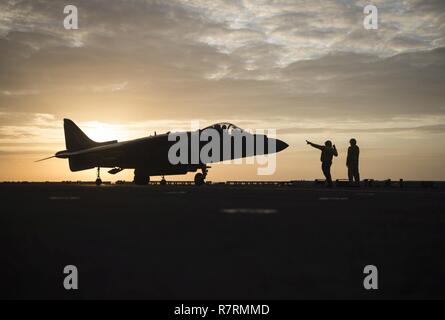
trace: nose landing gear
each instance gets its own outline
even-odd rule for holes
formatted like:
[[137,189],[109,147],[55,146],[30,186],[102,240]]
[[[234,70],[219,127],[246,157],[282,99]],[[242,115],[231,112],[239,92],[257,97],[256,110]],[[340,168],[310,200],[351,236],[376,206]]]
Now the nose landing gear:
[[195,185],[199,186],[203,184],[204,184],[205,180],[202,173],[196,173],[195,177],[194,178]]
[[211,168],[207,166],[204,166],[201,168],[202,172],[203,173],[196,173],[195,177],[194,178],[195,185],[199,186],[205,184],[205,179],[207,175],[208,171],[208,168]]

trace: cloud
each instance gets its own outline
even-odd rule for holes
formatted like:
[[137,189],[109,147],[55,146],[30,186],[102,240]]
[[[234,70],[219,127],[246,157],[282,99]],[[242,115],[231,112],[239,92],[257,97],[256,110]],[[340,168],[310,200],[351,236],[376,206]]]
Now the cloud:
[[[0,109],[9,112],[49,113],[60,119],[66,116],[107,121],[118,118],[127,123],[141,118],[153,120],[174,117],[178,119],[205,118],[223,119],[228,117],[263,119],[284,115],[295,120],[339,121],[339,119],[382,120],[399,116],[437,115],[443,113],[445,98],[441,83],[444,76],[445,55],[440,46],[445,38],[443,4],[439,1],[375,1],[381,20],[379,31],[364,30],[362,25],[364,1],[235,1],[176,1],[73,1],[80,11],[79,30],[66,30],[62,27],[64,1],[5,1],[0,4],[0,69]],[[82,46],[74,46],[75,41],[80,41]]]
[[28,89],[25,89],[21,90],[16,90],[10,91],[6,90],[2,91],[2,94],[5,96],[21,96],[36,95],[40,93],[39,90]]
[[97,85],[92,87],[92,91],[97,93],[106,92],[115,92],[123,90],[127,87],[128,83],[127,81],[121,83],[117,83],[102,85]]
[[331,128],[327,127],[301,128],[288,128],[279,130],[280,134],[300,134],[319,133],[323,132],[326,133],[350,133],[354,134],[367,133],[373,133],[378,134],[411,132],[424,133],[441,134],[445,134],[445,123],[443,124],[431,125],[427,126],[407,127],[397,127],[375,128]]

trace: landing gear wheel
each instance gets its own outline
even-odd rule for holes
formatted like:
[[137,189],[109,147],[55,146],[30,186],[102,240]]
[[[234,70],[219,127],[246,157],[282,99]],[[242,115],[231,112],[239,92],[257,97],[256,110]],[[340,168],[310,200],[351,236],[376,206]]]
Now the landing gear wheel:
[[199,186],[204,184],[205,183],[205,179],[203,174],[201,173],[197,173],[194,178],[195,185]]
[[160,185],[166,185],[167,183],[164,177],[163,176],[160,182]]
[[100,167],[98,167],[97,170],[97,178],[95,182],[96,185],[99,186],[102,184],[102,181],[100,177]]
[[148,176],[139,175],[135,175],[134,178],[134,183],[137,185],[148,185],[149,181],[150,181],[150,177]]

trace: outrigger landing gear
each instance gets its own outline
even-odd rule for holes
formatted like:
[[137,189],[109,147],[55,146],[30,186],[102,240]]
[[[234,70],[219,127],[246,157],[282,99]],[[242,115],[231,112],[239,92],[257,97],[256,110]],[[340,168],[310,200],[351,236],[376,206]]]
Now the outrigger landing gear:
[[99,186],[102,184],[102,181],[100,177],[100,167],[98,167],[97,170],[97,178],[95,182],[96,185]]
[[160,185],[166,185],[167,182],[166,181],[163,175],[162,178],[160,182]]
[[195,185],[199,186],[205,184],[205,179],[207,175],[208,171],[208,168],[211,168],[207,166],[203,166],[201,169],[202,171],[202,173],[196,173],[194,180],[195,184]]

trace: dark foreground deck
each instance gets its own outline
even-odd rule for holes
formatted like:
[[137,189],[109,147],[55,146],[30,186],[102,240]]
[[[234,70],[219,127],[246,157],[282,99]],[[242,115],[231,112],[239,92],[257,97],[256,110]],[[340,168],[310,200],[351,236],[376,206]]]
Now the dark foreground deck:
[[[343,188],[326,189],[309,186],[266,185],[157,186],[140,187],[125,185],[107,185],[100,187],[72,184],[0,184],[0,192],[1,298],[171,298],[175,299],[214,298],[230,299],[375,298],[445,298],[445,189],[405,188]],[[79,269],[79,291],[66,291],[63,286],[63,267],[74,264]],[[379,272],[379,290],[369,291],[363,289],[364,265],[376,265]]]

